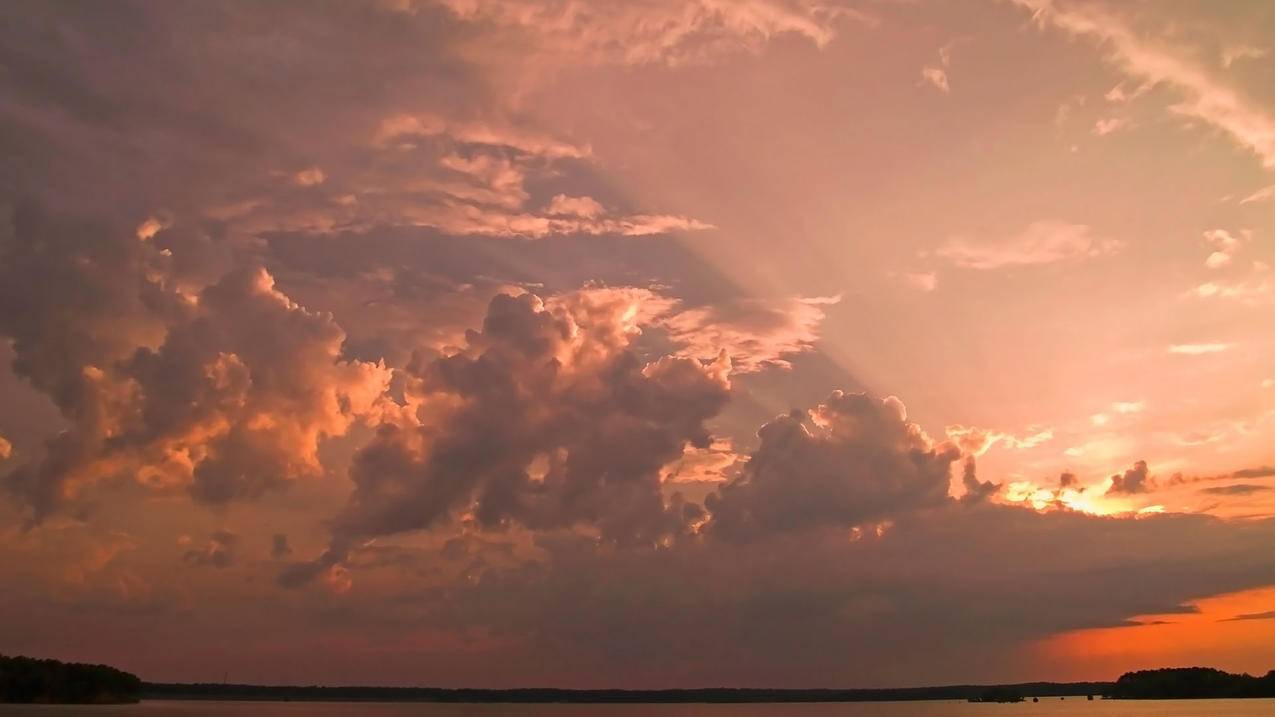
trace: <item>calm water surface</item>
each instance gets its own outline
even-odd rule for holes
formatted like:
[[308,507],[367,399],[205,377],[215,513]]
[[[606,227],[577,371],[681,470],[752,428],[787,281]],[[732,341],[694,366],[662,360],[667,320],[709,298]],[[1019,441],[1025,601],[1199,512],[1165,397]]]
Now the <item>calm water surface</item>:
[[1087,701],[1080,697],[1063,700],[1043,699],[1040,703],[998,704],[977,704],[944,701],[876,703],[705,705],[454,705],[395,703],[357,703],[148,701],[138,705],[93,707],[0,705],[0,717],[71,715],[108,715],[115,717],[299,717],[312,715],[322,717],[493,717],[506,715],[516,717],[700,717],[1046,717],[1275,717],[1275,700],[1123,701]]

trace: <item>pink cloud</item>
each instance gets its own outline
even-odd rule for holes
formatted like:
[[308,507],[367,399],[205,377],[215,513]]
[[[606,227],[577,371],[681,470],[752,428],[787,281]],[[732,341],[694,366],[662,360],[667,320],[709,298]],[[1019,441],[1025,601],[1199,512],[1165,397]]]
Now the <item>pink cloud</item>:
[[982,270],[1050,264],[1059,262],[1083,260],[1113,254],[1124,246],[1119,240],[1096,237],[1089,226],[1050,220],[1044,220],[1031,223],[1020,233],[1007,239],[995,240],[978,239],[965,236],[953,236],[932,253],[961,268]]

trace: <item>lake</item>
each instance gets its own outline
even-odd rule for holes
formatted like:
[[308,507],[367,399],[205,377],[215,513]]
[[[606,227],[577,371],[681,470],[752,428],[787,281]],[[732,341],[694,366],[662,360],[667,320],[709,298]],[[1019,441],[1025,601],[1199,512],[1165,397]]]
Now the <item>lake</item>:
[[606,717],[980,717],[1008,715],[1024,717],[1267,717],[1275,714],[1275,699],[1172,701],[1091,701],[1073,697],[1062,700],[1044,698],[1040,703],[984,704],[950,701],[866,703],[752,704],[722,705],[687,704],[667,705],[639,704],[617,705],[364,703],[320,702],[246,702],[148,701],[136,705],[92,706],[0,705],[0,717],[10,717],[90,714],[120,717],[352,717],[366,715],[373,717]]

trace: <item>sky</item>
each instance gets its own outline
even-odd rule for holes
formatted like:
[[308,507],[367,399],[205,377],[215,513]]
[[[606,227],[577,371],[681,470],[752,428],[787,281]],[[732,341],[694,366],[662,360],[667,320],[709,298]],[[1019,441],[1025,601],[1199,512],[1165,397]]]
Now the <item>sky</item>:
[[0,6],[0,578],[0,652],[115,664],[150,680],[504,687],[872,686],[1114,678],[1128,669],[1199,664],[1264,674],[1275,659],[1275,3],[1236,1],[477,0],[18,2]]

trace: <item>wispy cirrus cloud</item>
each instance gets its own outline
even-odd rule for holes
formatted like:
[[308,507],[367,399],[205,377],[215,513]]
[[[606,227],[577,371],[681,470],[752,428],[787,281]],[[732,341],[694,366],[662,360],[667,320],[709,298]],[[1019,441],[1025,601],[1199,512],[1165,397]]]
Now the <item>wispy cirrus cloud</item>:
[[1013,236],[997,239],[979,238],[962,235],[952,236],[942,245],[930,253],[947,261],[959,268],[979,270],[992,270],[1001,268],[1034,266],[1095,258],[1118,252],[1123,246],[1122,241],[1095,236],[1090,226],[1053,220],[1035,221]]
[[1246,204],[1264,202],[1275,199],[1275,185],[1270,185],[1255,191],[1242,199],[1239,204]]
[[1275,169],[1275,118],[1257,103],[1178,47],[1167,37],[1156,38],[1136,31],[1128,17],[1108,7],[1092,2],[1056,2],[1052,0],[1013,0],[1019,5],[1029,10],[1040,25],[1055,27],[1074,36],[1086,38],[1102,45],[1109,61],[1133,80],[1151,86],[1162,84],[1171,87],[1182,96],[1182,100],[1168,108],[1171,113],[1205,123],[1227,134],[1234,142],[1255,154],[1266,169]]
[[1220,342],[1208,342],[1206,343],[1194,343],[1172,344],[1167,348],[1167,352],[1171,354],[1187,356],[1200,356],[1221,353],[1227,351],[1232,348],[1232,344]]
[[971,426],[957,425],[947,426],[945,430],[947,437],[958,445],[964,454],[980,456],[998,444],[1014,450],[1025,450],[1037,447],[1053,439],[1054,431],[1048,428],[1030,429],[1029,433],[1020,435]]
[[724,350],[730,358],[735,371],[749,373],[769,367],[791,368],[790,357],[809,351],[816,342],[828,308],[840,302],[840,296],[826,297],[796,297],[776,299],[744,298],[719,302],[710,306],[694,307],[672,313],[658,323],[667,331],[671,339],[681,345],[680,354],[700,358],[709,358]]
[[671,66],[707,64],[734,53],[755,51],[774,38],[785,35],[803,38],[821,49],[835,38],[837,21],[848,17],[871,23],[870,17],[848,6],[812,0],[744,0],[730,3],[717,0],[600,0],[596,2],[538,2],[534,0],[402,0],[392,5],[407,11],[441,5],[466,22],[525,33],[532,37],[536,51],[545,55],[570,57],[577,61],[631,65],[661,64]]

